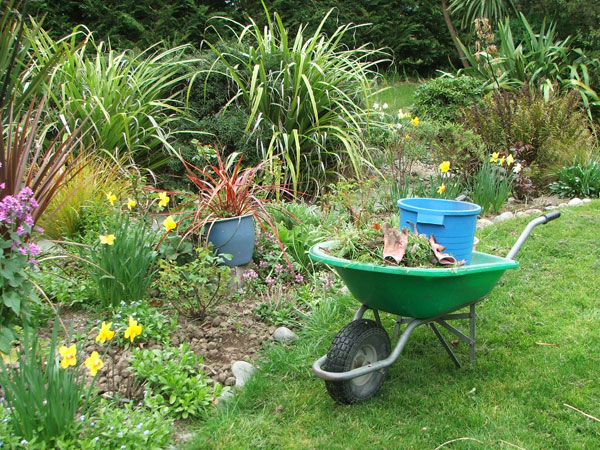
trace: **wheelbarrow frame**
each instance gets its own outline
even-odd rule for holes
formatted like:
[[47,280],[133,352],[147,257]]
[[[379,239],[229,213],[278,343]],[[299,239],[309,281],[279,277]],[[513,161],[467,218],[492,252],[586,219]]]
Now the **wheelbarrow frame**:
[[[427,325],[431,328],[454,363],[456,367],[460,367],[460,363],[439,330],[436,324],[441,326],[469,345],[469,358],[472,363],[475,358],[476,315],[475,308],[476,304],[485,298],[493,288],[496,282],[494,281],[485,294],[478,298],[463,303],[459,303],[445,311],[431,317],[411,318],[396,314],[396,320],[393,339],[399,338],[390,354],[384,359],[378,360],[347,371],[337,372],[327,371],[323,367],[327,362],[327,355],[322,356],[313,363],[312,367],[314,374],[328,382],[341,382],[351,380],[380,370],[385,376],[385,370],[395,362],[399,357],[414,330],[421,325]],[[513,246],[504,260],[513,260],[535,226],[546,223],[560,216],[560,212],[555,211],[539,217],[530,221]],[[382,328],[378,309],[362,304],[355,314],[353,321],[361,320],[368,309],[372,310],[376,323]],[[448,323],[449,321],[460,320],[469,319],[469,331],[467,335]],[[323,258],[323,254],[320,250],[321,243],[312,247],[309,252],[312,259],[326,263],[328,258]],[[498,264],[501,270],[498,279],[507,268],[517,268],[518,264],[502,265],[500,260]],[[435,269],[433,270],[445,271],[449,276],[452,269]],[[399,336],[400,326],[406,324],[405,330]],[[469,312],[456,312],[456,311],[469,307]],[[339,260],[334,264],[340,266]],[[441,277],[445,276],[440,271]],[[402,272],[397,275],[402,277]],[[487,256],[491,255],[479,254]]]

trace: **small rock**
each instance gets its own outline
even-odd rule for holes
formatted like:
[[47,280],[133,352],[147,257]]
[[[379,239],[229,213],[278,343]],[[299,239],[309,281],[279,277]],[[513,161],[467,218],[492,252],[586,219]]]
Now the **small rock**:
[[160,296],[160,293],[158,289],[155,289],[151,291],[150,294],[151,297],[156,298]]
[[236,350],[235,347],[227,347],[223,350],[227,353],[232,353]]
[[568,202],[568,206],[578,206],[583,204],[583,200],[582,200],[578,198],[573,198]]
[[525,217],[529,215],[526,211],[519,211],[516,213],[516,217]]
[[526,211],[525,212],[529,215],[540,214],[543,212],[539,209],[533,208]]
[[517,201],[514,197],[510,197],[507,199],[507,203],[510,204],[512,204],[516,202]]
[[257,335],[254,333],[253,333],[249,335],[248,338],[248,339],[252,341],[257,339]]
[[209,356],[213,357],[217,357],[219,353],[220,352],[216,349],[213,349],[208,352]]
[[558,207],[553,205],[550,205],[545,208],[547,210],[553,210],[558,209]]
[[488,226],[493,224],[493,222],[487,219],[480,219],[477,221],[476,228],[478,229],[482,229]]
[[198,339],[202,339],[204,335],[204,334],[201,328],[197,328],[193,331],[193,335]]
[[281,342],[292,342],[298,339],[297,335],[288,328],[286,327],[280,327],[275,330],[274,334],[274,339]]
[[231,391],[226,391],[218,398],[217,403],[217,407],[220,408],[224,408],[226,405],[234,395]]
[[493,218],[492,221],[494,223],[498,223],[514,218],[514,214],[511,212],[505,212]]
[[220,383],[224,383],[227,378],[227,374],[225,373],[220,373],[217,377],[217,381]]
[[180,343],[179,337],[175,335],[174,334],[171,338],[171,344],[175,346],[178,346]]
[[216,349],[217,345],[214,341],[212,341],[208,343],[206,347],[209,351],[210,350]]
[[222,322],[222,319],[219,317],[215,317],[212,322],[212,326],[215,327],[215,328],[220,326]]
[[115,375],[113,379],[113,382],[115,386],[116,386],[120,385],[122,381],[122,377],[118,375]]
[[589,198],[585,198],[582,200],[584,204],[590,203],[592,200]]
[[232,376],[226,379],[224,384],[226,385],[224,386],[231,386],[235,385],[236,382],[236,378]]
[[563,208],[568,206],[568,204],[566,203],[560,203],[558,206],[559,208]]
[[254,374],[256,370],[252,365],[247,362],[243,361],[237,361],[233,363],[231,369],[233,374],[236,379],[235,385],[239,387],[243,386]]

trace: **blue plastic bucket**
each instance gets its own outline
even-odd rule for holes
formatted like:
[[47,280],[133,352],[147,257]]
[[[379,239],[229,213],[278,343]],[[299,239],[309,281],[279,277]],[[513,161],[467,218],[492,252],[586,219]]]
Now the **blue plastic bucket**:
[[231,218],[223,219],[207,223],[205,227],[205,231],[208,241],[213,244],[215,252],[220,255],[225,254],[232,255],[232,259],[224,259],[224,264],[228,266],[235,266],[248,264],[252,259],[255,241],[254,226],[254,218],[252,214]]
[[437,242],[446,247],[446,252],[452,255],[458,260],[466,260],[466,265],[470,264],[478,214],[481,210],[480,206],[472,203],[450,200],[427,198],[406,198],[397,201],[400,211],[400,228],[405,227],[415,232],[413,224],[416,224],[418,233],[429,235],[433,234]]

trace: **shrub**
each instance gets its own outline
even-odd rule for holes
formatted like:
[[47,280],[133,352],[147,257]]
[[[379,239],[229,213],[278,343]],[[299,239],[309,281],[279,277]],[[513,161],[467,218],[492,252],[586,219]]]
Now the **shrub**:
[[550,185],[550,191],[562,197],[567,197],[571,198],[578,197],[600,197],[600,166],[597,161],[591,160],[584,164],[577,164],[573,166],[563,168],[558,171],[558,180]]
[[415,90],[413,113],[423,119],[433,120],[445,122],[448,121],[455,121],[460,115],[461,108],[470,106],[480,103],[484,88],[483,83],[479,80],[468,76],[450,77],[442,76],[423,83]]
[[132,367],[137,377],[146,382],[147,391],[143,401],[149,408],[159,410],[166,416],[177,419],[198,418],[205,418],[213,402],[217,398],[228,388],[223,388],[218,382],[211,386],[207,383],[207,377],[200,369],[203,359],[190,350],[187,344],[182,344],[177,348],[169,348],[161,350],[145,350],[135,349],[133,353]]
[[188,263],[180,266],[170,260],[162,260],[158,262],[159,274],[155,284],[163,298],[169,302],[181,315],[196,319],[203,319],[208,311],[226,299],[229,293],[229,287],[230,271],[229,267],[221,265],[222,259],[218,256],[213,256],[212,248],[200,247],[196,249],[196,258]]
[[[291,36],[276,12],[272,20],[267,12],[267,25],[264,29],[251,19],[248,26],[232,23],[240,31],[236,38],[244,50],[236,53],[219,51],[215,46],[210,46],[227,68],[227,72],[238,88],[237,98],[251,113],[245,130],[253,131],[265,128],[273,134],[269,143],[256,143],[265,148],[264,154],[271,162],[268,168],[276,177],[276,183],[291,184],[296,195],[299,191],[316,193],[324,182],[347,164],[359,176],[370,159],[362,138],[366,118],[363,109],[370,94],[370,82],[367,76],[375,65],[373,59],[381,53],[364,46],[354,49],[347,49],[339,44],[344,35],[352,32],[357,27],[350,25],[341,26],[329,37],[322,35],[321,30],[329,15],[325,16],[314,34],[307,37],[303,26],[299,27],[295,36]],[[275,164],[274,155],[278,155],[284,169]]]
[[590,122],[579,107],[579,101],[576,93],[562,94],[551,94],[548,100],[544,100],[543,95],[538,91],[525,86],[517,93],[499,91],[487,96],[482,106],[474,106],[465,110],[464,122],[467,127],[481,137],[488,154],[505,151],[518,144],[523,150],[519,156],[532,170],[532,179],[540,186],[547,176],[551,176],[560,168],[571,163],[576,158],[587,159],[595,143],[595,139],[589,127]]

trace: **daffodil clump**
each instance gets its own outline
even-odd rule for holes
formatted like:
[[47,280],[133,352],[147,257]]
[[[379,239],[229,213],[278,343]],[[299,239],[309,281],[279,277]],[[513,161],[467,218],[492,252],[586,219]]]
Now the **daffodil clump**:
[[[65,370],[71,367],[77,367],[77,347],[75,343],[68,346],[64,345],[58,348],[58,352],[61,358],[60,367]],[[96,377],[99,371],[104,368],[104,363],[100,355],[97,351],[93,351],[90,356],[85,359],[84,364],[92,377]],[[111,343],[116,333],[112,328],[113,323],[102,321],[100,328],[94,342],[102,344]],[[124,338],[129,339],[132,344],[135,338],[142,334],[143,328],[131,315],[129,318],[129,324],[125,329],[123,333]]]
[[123,301],[131,302],[143,298],[152,280],[152,275],[156,269],[156,261],[158,257],[158,247],[166,235],[177,228],[177,221],[169,214],[162,220],[162,228],[153,227],[152,222],[156,221],[148,216],[148,212],[154,207],[154,215],[160,217],[164,215],[163,210],[171,203],[171,198],[164,192],[154,194],[140,205],[136,199],[130,197],[120,198],[112,192],[105,192],[106,200],[114,209],[114,218],[103,225],[97,235],[96,245],[81,250],[82,257],[92,263],[85,266],[96,288],[96,296],[101,302],[103,307],[119,305]]

